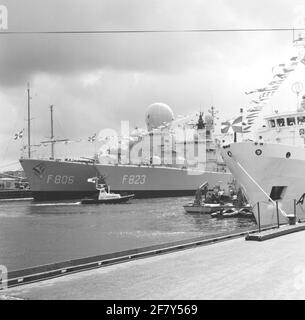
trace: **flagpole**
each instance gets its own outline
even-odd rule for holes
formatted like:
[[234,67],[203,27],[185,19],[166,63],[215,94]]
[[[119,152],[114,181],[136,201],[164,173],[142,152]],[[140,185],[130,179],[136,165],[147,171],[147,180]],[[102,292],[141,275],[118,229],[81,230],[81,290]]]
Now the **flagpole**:
[[243,142],[243,108],[240,108],[241,118],[242,116],[241,121],[241,139]]
[[98,158],[98,157],[96,149],[96,137],[93,142],[94,146],[94,158],[97,162]]
[[31,119],[30,118],[30,85],[28,82],[27,87],[27,92],[28,108],[28,120],[27,118],[28,126],[28,158],[31,158],[31,140],[30,123]]
[[234,131],[234,143],[238,142],[237,141],[237,133],[238,132]]
[[94,134],[93,135],[88,137],[88,141],[92,144],[93,152],[93,156],[96,161],[98,160],[98,155],[96,149],[96,133]]

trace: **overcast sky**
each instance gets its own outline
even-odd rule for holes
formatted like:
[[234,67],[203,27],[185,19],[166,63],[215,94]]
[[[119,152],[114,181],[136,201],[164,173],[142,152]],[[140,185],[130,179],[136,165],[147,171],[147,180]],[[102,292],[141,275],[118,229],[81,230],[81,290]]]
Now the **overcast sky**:
[[[129,120],[132,126],[144,126],[144,113],[149,104],[156,102],[164,102],[172,108],[175,115],[201,110],[206,111],[213,104],[220,112],[221,118],[226,119],[237,113],[241,107],[246,108],[249,98],[245,91],[265,86],[272,77],[272,67],[291,58],[292,32],[263,33],[182,33],[82,35],[0,35],[0,172],[5,164],[18,161],[22,142],[13,140],[14,133],[26,126],[26,84],[30,81],[32,93],[33,140],[37,143],[49,135],[49,105],[53,103],[55,110],[55,131],[57,137],[74,139],[85,138],[103,128],[118,128],[121,120]],[[304,1],[292,0],[212,0],[49,0],[0,0],[8,9],[8,30],[37,31],[64,30],[107,30],[235,28],[281,28],[304,27],[305,11]],[[89,143],[79,143],[57,148],[58,156],[88,156],[94,151]],[[277,108],[285,107],[293,101],[293,94],[288,89],[287,100],[275,98]],[[305,66],[297,75],[296,80],[305,82]]]

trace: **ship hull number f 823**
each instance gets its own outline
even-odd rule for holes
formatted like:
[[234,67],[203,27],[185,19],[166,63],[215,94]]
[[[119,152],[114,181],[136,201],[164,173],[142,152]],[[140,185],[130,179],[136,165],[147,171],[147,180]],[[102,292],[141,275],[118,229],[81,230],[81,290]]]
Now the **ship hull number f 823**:
[[130,184],[141,185],[145,184],[146,180],[146,175],[123,175],[122,182],[122,184]]

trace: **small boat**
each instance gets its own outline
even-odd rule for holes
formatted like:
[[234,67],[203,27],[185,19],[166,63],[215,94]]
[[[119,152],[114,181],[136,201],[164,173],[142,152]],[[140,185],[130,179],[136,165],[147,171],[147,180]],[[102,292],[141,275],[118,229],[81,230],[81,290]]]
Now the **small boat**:
[[243,208],[238,211],[238,216],[241,217],[250,218],[254,218],[253,212],[249,209],[247,208]]
[[134,195],[134,194],[122,196],[122,195],[110,192],[109,188],[108,186],[108,191],[106,191],[106,185],[102,184],[97,184],[96,189],[100,191],[99,192],[98,198],[86,198],[81,200],[81,204],[111,204],[124,203],[128,201],[135,196]]
[[231,208],[233,209],[228,209],[223,211],[222,213],[222,217],[225,218],[229,218],[238,217],[239,213],[238,210]]
[[233,208],[228,208],[224,210],[219,210],[211,214],[211,217],[216,218],[252,218],[254,217],[250,207],[245,208],[241,208],[239,209],[235,207],[231,207]]
[[108,198],[100,199],[86,198],[81,200],[81,204],[111,204],[124,203],[128,201],[134,197],[133,193],[132,195],[121,196],[118,198]]
[[212,219],[213,218],[222,218],[222,211],[224,210],[219,210],[214,212],[211,214]]
[[[208,191],[208,183],[207,181],[200,185],[196,192],[194,201],[187,204],[183,206],[185,211],[188,213],[211,213],[216,211],[220,209],[221,205],[218,203],[208,203],[206,200],[206,194]],[[204,201],[202,201],[202,195],[204,195]]]
[[224,210],[219,210],[211,214],[211,217],[216,218],[229,218],[238,217],[239,215],[239,211],[234,208],[228,208]]
[[220,210],[222,206],[219,204],[210,204],[204,203],[200,205],[194,204],[195,203],[190,203],[188,204],[183,206],[186,212],[189,213],[211,213]]

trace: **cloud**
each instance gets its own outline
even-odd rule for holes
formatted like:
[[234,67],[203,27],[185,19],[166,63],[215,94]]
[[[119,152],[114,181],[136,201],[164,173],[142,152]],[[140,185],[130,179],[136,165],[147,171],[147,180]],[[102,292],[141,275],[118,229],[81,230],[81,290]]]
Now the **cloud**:
[[[244,44],[246,39],[242,33],[224,35],[190,34],[119,34],[97,35],[79,34],[69,35],[2,35],[0,39],[0,86],[11,86],[22,85],[38,73],[63,74],[78,74],[103,69],[129,70],[134,71],[158,73],[169,73],[182,72],[203,61],[213,62],[214,58],[217,54],[231,49],[232,45]],[[137,0],[124,1],[120,0],[90,1],[54,0],[26,0],[22,2],[15,0],[10,0],[7,4],[9,15],[9,31],[19,30],[26,31],[73,30],[128,30],[151,29],[180,29],[258,27],[273,26],[274,16],[273,12],[278,9],[276,27],[286,23],[284,17],[287,13],[285,1],[271,1],[263,9],[260,2],[234,1],[230,4],[223,0],[210,1],[162,0],[149,1]],[[201,60],[194,60],[195,54],[200,55]]]
[[[155,72],[159,73],[174,72],[181,72],[194,64],[194,52],[202,52],[205,61],[214,57],[205,55],[206,50],[216,43],[212,36],[189,34],[115,34],[101,35],[2,35],[0,39],[0,85],[5,86],[20,85],[33,77],[36,73],[65,74],[75,74],[102,69],[110,69]],[[210,1],[172,1],[149,1],[137,0],[125,1],[119,0],[93,1],[47,0],[42,2],[37,0],[24,0],[20,6],[20,1],[10,0],[7,5],[9,12],[9,31],[20,30],[24,31],[75,30],[128,30],[151,29],[186,29],[210,27],[232,27],[243,20],[224,1],[218,0],[211,5]],[[230,45],[230,40],[226,37],[222,37],[222,49]],[[239,34],[234,37],[239,38]]]
[[[292,33],[232,33],[166,34],[59,35],[0,35],[0,102],[1,110],[0,144],[1,150],[6,150],[6,141],[10,141],[15,129],[24,128],[26,115],[26,83],[30,80],[32,89],[33,137],[37,142],[49,134],[49,104],[55,104],[55,131],[58,136],[71,138],[86,137],[105,127],[119,128],[120,120],[130,120],[132,126],[137,125],[144,126],[145,107],[158,100],[170,105],[176,114],[185,114],[203,109],[207,110],[212,104],[219,109],[223,118],[230,117],[248,102],[243,92],[263,85],[269,80],[273,66],[290,56],[287,48],[291,46]],[[207,1],[201,0],[88,0],[84,1],[76,0],[1,0],[8,9],[8,30],[108,30],[153,29],[240,28],[292,27],[302,7],[302,1],[270,0],[266,2],[237,0],[232,1],[222,0]],[[70,146],[72,152],[78,156],[92,152],[90,146]],[[6,154],[10,159],[19,157],[19,149],[14,143]]]
[[[115,69],[143,70],[157,72],[170,72],[177,69],[178,64],[181,71],[188,62],[187,58],[190,54],[190,48],[196,46],[193,40],[186,45],[184,37],[177,35],[134,34],[116,35],[3,35],[0,39],[0,84],[4,86],[20,85],[28,80],[37,73],[41,72],[55,74],[74,74],[91,71],[102,68]],[[151,27],[163,26],[164,16],[158,10],[158,1],[154,2],[136,1],[77,1],[24,1],[21,11],[19,2],[13,1],[8,5],[9,13],[9,30],[83,30],[106,29],[133,29],[149,27],[152,20]]]

